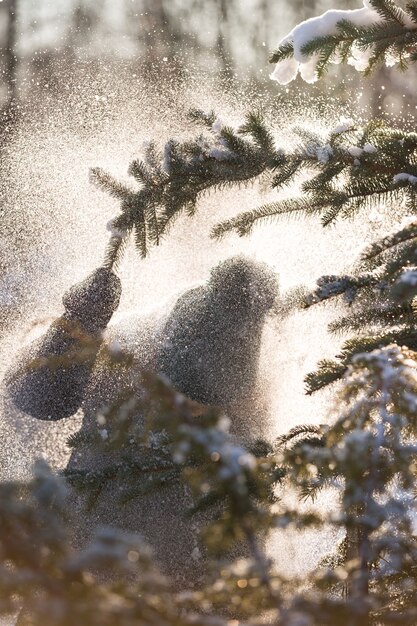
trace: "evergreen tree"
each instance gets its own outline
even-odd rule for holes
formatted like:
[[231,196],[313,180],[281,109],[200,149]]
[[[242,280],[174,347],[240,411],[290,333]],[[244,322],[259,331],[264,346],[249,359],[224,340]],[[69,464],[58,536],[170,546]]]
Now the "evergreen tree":
[[[277,188],[290,182],[303,172],[309,176],[302,186],[302,197],[270,204],[246,213],[218,225],[213,234],[220,237],[232,229],[246,235],[258,220],[296,212],[321,215],[323,224],[327,225],[339,218],[352,217],[364,208],[377,207],[382,203],[401,214],[397,207],[403,205],[402,214],[416,212],[415,194],[417,179],[415,156],[416,135],[374,120],[362,127],[351,120],[344,120],[326,136],[299,129],[301,144],[291,152],[281,151],[274,143],[272,133],[260,116],[252,115],[237,135],[249,133],[250,138],[246,153],[230,142],[230,135],[220,137],[232,157],[240,158],[241,164],[255,164],[258,160],[253,146],[263,149],[262,171],[269,170],[274,173],[272,185]],[[416,346],[414,297],[416,293],[416,221],[410,218],[399,230],[382,238],[366,249],[351,275],[325,276],[320,279],[314,292],[302,295],[302,304],[306,307],[342,295],[350,306],[349,314],[330,325],[332,332],[359,331],[359,335],[346,342],[337,361],[321,361],[318,371],[307,377],[308,392],[313,392],[340,378],[363,358],[364,351],[375,355],[386,354],[372,351],[395,342],[414,351]],[[408,3],[404,9],[391,2],[372,0],[362,9],[349,12],[334,11],[299,26],[284,40],[271,60],[278,63],[275,75],[286,83],[291,70],[293,78],[299,70],[309,80],[323,76],[332,60],[350,62],[368,74],[382,61],[392,64],[397,61],[402,70],[417,59],[415,48],[417,27],[415,2]],[[359,528],[353,548],[359,555],[363,549],[364,528]],[[368,556],[361,576],[369,576],[370,565],[380,559]],[[346,515],[357,518],[364,511],[345,506]],[[249,169],[243,180],[255,177],[261,172],[255,167]],[[365,597],[369,592],[369,580],[359,584]],[[384,447],[392,452],[391,445],[378,442],[378,455]],[[262,144],[258,137],[260,129],[269,142]],[[215,115],[206,118],[212,129],[216,122]],[[361,618],[367,623],[370,610],[368,606]],[[206,152],[199,160],[211,159],[215,154]],[[384,490],[394,475],[383,478]],[[227,175],[222,183],[234,183],[233,179]],[[358,599],[356,582],[351,597]],[[347,482],[348,474],[344,470],[339,473]],[[290,60],[294,62],[290,68],[281,67]],[[385,398],[385,411],[391,403]],[[373,497],[372,493],[364,498],[362,493],[362,501]],[[383,490],[381,485],[375,488],[380,494]],[[362,423],[361,428],[363,436],[367,436]],[[377,393],[381,393],[381,386],[376,386]],[[347,432],[354,426],[350,421]],[[355,463],[353,456],[348,463]],[[326,437],[323,446],[328,447]]]
[[[25,603],[18,624],[65,626],[77,620],[86,625],[191,624],[228,624],[231,615],[256,625],[267,611],[275,623],[285,626],[304,623],[320,626],[416,623],[417,547],[412,521],[415,477],[417,382],[416,354],[394,345],[354,357],[335,401],[335,419],[323,434],[319,427],[298,427],[278,440],[276,452],[258,450],[258,458],[230,440],[221,412],[190,402],[155,375],[145,376],[143,408],[147,417],[148,433],[163,429],[170,439],[165,447],[166,457],[187,483],[194,496],[196,512],[221,503],[224,512],[204,529],[205,542],[214,555],[237,541],[247,541],[250,558],[224,566],[199,589],[176,593],[153,565],[151,553],[138,537],[103,529],[82,552],[74,552],[70,545],[72,520],[66,502],[66,487],[41,463],[35,467],[35,479],[29,484],[8,483],[1,487],[0,570],[2,574],[0,613],[5,614]],[[265,554],[260,537],[270,527],[306,529],[331,524],[355,540],[336,556],[331,566],[321,568],[307,581],[287,580],[275,571]],[[306,496],[330,486],[340,494],[341,507],[324,516],[310,512],[301,514],[273,498],[273,487],[285,477]],[[126,427],[126,406],[115,414],[116,426],[110,434],[109,450],[131,442],[135,431]],[[350,589],[347,597],[335,590],[342,585]]]
[[[281,438],[273,451],[263,442],[250,452],[229,439],[219,412],[188,401],[158,377],[144,376],[144,397],[133,400],[128,391],[107,412],[112,427],[104,438],[98,429],[90,444],[124,452],[123,463],[94,472],[67,472],[67,480],[97,497],[102,483],[122,474],[126,479],[126,500],[173,480],[185,480],[195,500],[194,513],[221,506],[221,514],[204,530],[205,541],[214,554],[241,541],[247,542],[250,559],[222,568],[219,575],[198,590],[175,595],[152,567],[147,550],[130,539],[104,533],[82,554],[72,555],[65,532],[65,509],[59,485],[40,465],[31,485],[5,484],[0,519],[6,532],[0,533],[3,613],[25,603],[20,623],[67,625],[77,620],[85,624],[225,624],[231,615],[258,624],[267,611],[278,625],[416,624],[416,539],[413,527],[416,446],[417,366],[414,299],[417,293],[416,220],[411,221],[366,249],[351,275],[321,277],[315,290],[298,298],[305,307],[342,295],[350,306],[349,314],[333,323],[332,331],[362,331],[344,344],[339,360],[322,362],[318,372],[307,377],[310,392],[341,379],[332,422],[327,428],[301,426]],[[140,184],[139,190],[128,188],[100,170],[93,170],[94,179],[121,201],[121,212],[110,224],[112,234],[104,263],[111,269],[119,260],[131,232],[142,256],[165,235],[172,221],[182,212],[194,213],[199,196],[209,189],[245,183],[271,171],[273,187],[280,188],[302,173],[308,174],[299,198],[271,203],[216,226],[213,236],[221,236],[232,230],[246,235],[258,220],[292,213],[319,214],[325,225],[384,201],[395,215],[400,201],[410,213],[415,212],[417,135],[373,121],[361,127],[346,119],[326,137],[300,129],[300,144],[287,152],[276,145],[273,130],[260,113],[251,113],[239,131],[223,125],[214,113],[193,112],[191,117],[209,130],[186,142],[169,141],[162,152],[150,143],[143,162],[135,161],[129,171]],[[275,74],[286,79],[301,70],[303,77],[322,76],[332,58],[372,70],[380,60],[397,61],[402,69],[416,60],[417,4],[411,1],[404,9],[389,0],[369,0],[364,8],[350,13],[332,12],[296,28],[272,56],[275,63],[295,62]],[[300,581],[291,582],[276,573],[265,555],[261,538],[271,527],[322,527],[332,524],[347,536],[331,566],[316,573],[307,592]],[[314,497],[321,488],[330,487],[340,493],[340,505],[329,517],[292,510],[275,498],[275,489],[284,479],[301,489],[301,495]],[[100,577],[103,564],[122,573],[120,581],[102,584]],[[137,432],[134,418],[139,408],[146,419],[145,431]],[[149,445],[154,431],[162,434],[156,449]],[[347,597],[337,592],[337,585],[347,586]],[[73,446],[85,444],[77,435],[70,441]],[[139,463],[130,451],[144,450]],[[126,367],[129,357],[118,356]]]
[[[415,474],[415,440],[416,354],[392,344],[380,350],[360,354],[354,357],[335,400],[334,408],[335,420],[325,431],[322,439],[304,440],[284,453],[286,466],[292,479],[301,489],[303,495],[315,496],[319,490],[330,486],[341,493],[341,509],[338,515],[333,510],[326,522],[345,529],[346,536],[333,560],[325,559],[314,580],[323,595],[299,600],[314,624],[415,624],[416,610],[416,538],[413,529]],[[334,595],[337,585],[347,587],[348,596]]]

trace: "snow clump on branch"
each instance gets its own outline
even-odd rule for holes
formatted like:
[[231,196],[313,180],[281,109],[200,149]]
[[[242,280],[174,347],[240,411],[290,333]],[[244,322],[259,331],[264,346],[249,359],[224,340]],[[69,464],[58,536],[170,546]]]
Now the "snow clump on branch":
[[[316,65],[319,59],[319,54],[306,55],[303,51],[306,45],[316,38],[337,35],[338,31],[338,24],[343,21],[348,21],[358,27],[367,27],[381,21],[381,17],[371,5],[368,0],[363,0],[363,8],[352,10],[330,10],[319,16],[311,18],[298,24],[290,33],[279,42],[279,47],[292,42],[294,49],[293,57],[279,61],[270,77],[281,84],[287,84],[296,78],[298,72],[306,83],[313,83],[317,81]],[[358,71],[364,71],[373,53],[373,47],[359,49],[353,45],[349,62]],[[404,11],[403,21],[406,28],[416,28]],[[334,63],[339,62],[335,58]]]
[[416,186],[417,182],[417,177],[413,175],[407,173],[401,172],[403,173],[396,174],[393,178],[393,182],[396,183],[406,182]]
[[351,118],[347,118],[343,116],[342,115],[339,119],[339,123],[336,127],[331,130],[331,135],[335,135],[345,133],[354,129],[355,127],[355,123],[353,119]]

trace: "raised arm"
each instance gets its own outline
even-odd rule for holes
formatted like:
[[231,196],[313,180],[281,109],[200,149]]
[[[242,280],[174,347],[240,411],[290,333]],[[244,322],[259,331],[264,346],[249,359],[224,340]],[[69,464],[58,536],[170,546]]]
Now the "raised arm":
[[22,351],[16,365],[7,372],[5,382],[9,394],[14,403],[19,409],[40,420],[58,420],[73,415],[81,405],[86,387],[99,349],[102,342],[102,332],[106,327],[118,306],[121,293],[120,279],[108,269],[99,268],[84,280],[70,289],[63,297],[65,311],[63,315],[52,323],[45,335]]

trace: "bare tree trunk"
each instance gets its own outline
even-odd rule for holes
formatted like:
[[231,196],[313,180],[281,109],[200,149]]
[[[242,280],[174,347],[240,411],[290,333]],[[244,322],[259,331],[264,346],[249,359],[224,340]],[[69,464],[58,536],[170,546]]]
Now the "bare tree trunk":
[[7,109],[11,109],[16,101],[17,99],[17,80],[18,60],[16,51],[17,29],[17,0],[8,0],[8,23],[4,54],[5,62],[5,73],[8,91]]
[[[369,626],[369,605],[368,605],[370,589],[369,590],[370,569],[371,551],[370,549],[369,528],[359,525],[352,528],[348,528],[346,538],[346,562],[355,561],[359,564],[355,572],[353,580],[349,582],[346,588],[346,595],[350,602],[354,604],[356,609],[355,613],[352,617],[352,624],[355,626]],[[356,517],[363,517],[366,513],[366,505],[355,507],[352,515]]]
[[221,67],[224,77],[229,78],[233,76],[233,69],[232,60],[229,47],[227,43],[228,37],[227,37],[229,21],[229,16],[230,0],[217,0],[218,8],[218,23],[217,46]]
[[161,58],[169,54],[169,41],[170,35],[167,17],[163,0],[145,0],[144,4],[143,25],[145,49],[145,65],[150,68],[160,63]]
[[140,16],[139,31],[138,35],[143,48],[143,55],[141,63],[144,72],[144,76],[152,81],[162,75],[168,75],[172,78],[181,79],[183,66],[179,51],[181,46],[182,36],[181,26],[176,23],[169,11],[169,3],[165,0],[143,0],[143,12]]

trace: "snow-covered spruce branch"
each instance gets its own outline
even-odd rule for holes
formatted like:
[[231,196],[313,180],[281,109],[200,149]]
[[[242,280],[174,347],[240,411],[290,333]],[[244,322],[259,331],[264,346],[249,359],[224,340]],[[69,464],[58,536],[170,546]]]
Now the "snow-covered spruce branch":
[[[27,483],[2,483],[0,487],[0,568],[1,590],[0,615],[5,616],[18,610],[24,605],[18,622],[38,626],[61,626],[72,623],[78,623],[84,626],[143,626],[178,623],[180,610],[176,607],[166,581],[153,564],[151,552],[138,536],[102,529],[83,550],[75,552],[71,546],[71,534],[72,530],[68,499],[68,491],[63,481],[56,477],[42,461],[34,467],[34,478]],[[182,618],[188,620],[181,610]]]
[[121,201],[121,213],[107,225],[111,235],[107,251],[105,264],[110,268],[118,263],[129,235],[133,232],[136,245],[142,257],[146,256],[150,247],[158,244],[176,217],[183,211],[191,215],[195,212],[198,199],[207,190],[242,184],[259,176],[264,172],[284,165],[285,159],[276,146],[273,135],[260,115],[255,113],[248,114],[244,124],[237,130],[225,125],[214,113],[206,114],[200,111],[191,111],[190,118],[206,128],[207,132],[199,135],[193,140],[181,142],[174,140],[168,141],[161,152],[153,142],[146,144],[143,161],[135,161],[130,165],[129,173],[141,187],[138,191],[132,191],[99,168],[92,170],[92,179],[99,185]]
[[323,276],[317,280],[316,287],[308,291],[300,291],[297,305],[307,308],[337,298],[342,298],[349,308],[347,313],[341,316],[329,325],[329,330],[335,334],[355,332],[355,336],[345,342],[337,359],[320,361],[317,369],[306,377],[307,392],[312,393],[341,378],[356,353],[383,347],[393,342],[417,351],[416,317],[417,273],[416,261],[417,239],[416,222],[414,218],[406,221],[400,229],[389,234],[368,246],[361,255],[356,265],[356,271],[350,275],[330,276]]
[[363,8],[352,10],[330,10],[321,15],[298,24],[280,43],[270,59],[276,66],[271,78],[282,84],[286,84],[294,80],[299,73],[306,82],[312,83],[323,76],[331,63],[347,63],[368,74],[379,64],[384,62],[388,65],[398,64],[402,71],[417,60],[417,2],[413,1],[408,2],[403,10],[394,0],[363,0]]
[[179,592],[173,590],[169,580],[162,575],[154,562],[152,551],[138,535],[102,527],[82,550],[74,550],[71,544],[73,522],[67,488],[62,480],[53,475],[44,462],[35,464],[33,479],[25,483],[14,482],[0,484],[0,616],[10,618],[10,614],[20,611],[17,624],[36,626],[64,626],[77,623],[88,626],[227,626],[230,622],[225,610],[233,596],[233,614],[249,619],[248,625],[258,623],[259,615],[265,610],[279,611],[281,577],[272,574],[269,587],[256,563],[250,560],[240,561],[222,569],[220,577],[202,589]]
[[[387,324],[387,328],[382,332],[374,331],[371,335],[371,328],[365,327],[362,333],[354,336],[343,343],[339,353],[335,359],[323,359],[318,362],[316,370],[310,373],[305,377],[306,393],[310,395],[340,380],[345,374],[354,357],[358,354],[369,351],[382,348],[394,342],[402,346],[406,346],[413,350],[417,350],[417,333],[415,329],[415,325],[400,327],[396,324]],[[360,316],[355,330],[360,326]]]
[[136,192],[97,168],[91,176],[102,187],[121,200],[121,213],[109,223],[111,238],[107,250],[106,265],[111,267],[119,261],[129,235],[133,232],[140,255],[146,256],[151,247],[159,244],[174,219],[183,211],[193,215],[200,195],[212,189],[244,184],[257,178],[264,172],[271,172],[271,187],[278,190],[303,175],[308,179],[301,186],[302,197],[273,202],[218,224],[213,231],[213,237],[220,237],[233,229],[241,235],[247,234],[256,222],[286,215],[320,214],[325,225],[341,217],[348,217],[364,206],[376,205],[383,200],[400,200],[404,197],[411,209],[416,207],[417,173],[414,156],[417,149],[417,135],[390,128],[379,122],[373,122],[363,127],[356,126],[352,120],[344,119],[324,136],[305,128],[293,129],[299,138],[298,145],[284,152],[275,142],[274,131],[259,114],[249,114],[243,126],[237,130],[223,125],[215,115],[194,112],[193,116],[208,127],[208,134],[201,134],[196,139],[183,142],[169,141],[161,154],[153,142],[146,147],[144,161],[133,161],[129,171],[141,186]]
[[[87,439],[77,435],[71,438],[70,445],[76,449],[93,445],[95,450],[101,450],[108,461],[104,466],[86,471],[68,470],[63,474],[75,488],[87,494],[89,504],[93,506],[105,486],[117,479],[120,505],[162,487],[168,487],[175,481],[182,481],[189,485],[194,503],[190,514],[208,511],[215,507],[216,517],[209,515],[204,533],[205,544],[216,553],[231,547],[237,542],[244,540],[248,542],[251,555],[257,563],[263,578],[267,581],[267,562],[257,543],[259,536],[267,532],[272,519],[268,503],[272,498],[273,486],[282,478],[282,471],[268,454],[268,446],[259,444],[254,453],[234,442],[228,432],[228,421],[218,410],[204,407],[188,400],[159,377],[143,373],[143,396],[139,399],[128,385],[115,402],[100,412],[97,418],[96,433],[90,433]],[[112,462],[117,452],[117,460]]]
[[270,219],[285,215],[292,216],[303,215],[320,215],[324,225],[328,225],[340,217],[349,217],[362,208],[378,207],[381,202],[391,202],[405,200],[412,211],[416,209],[416,168],[414,163],[417,140],[415,133],[408,133],[388,127],[382,123],[373,121],[363,127],[355,127],[353,120],[344,120],[324,137],[305,129],[297,129],[303,143],[291,153],[285,155],[285,163],[275,176],[273,183],[278,188],[293,181],[301,172],[308,178],[301,186],[302,196],[274,202],[244,213],[218,224],[212,233],[219,237],[234,229],[241,235],[248,234],[257,221]]
[[335,422],[324,431],[322,446],[305,444],[287,452],[288,475],[304,492],[309,480],[315,492],[320,485],[331,485],[340,492],[342,509],[338,516],[333,510],[328,522],[346,528],[348,543],[345,562],[334,571],[319,572],[317,578],[321,588],[326,578],[328,583],[344,582],[351,589],[346,605],[356,612],[358,621],[362,611],[368,620],[371,613],[378,614],[378,623],[385,623],[384,618],[394,620],[386,623],[412,623],[415,616],[415,596],[417,589],[417,572],[414,566],[417,555],[417,545],[412,522],[416,510],[412,491],[415,481],[415,471],[417,423],[417,373],[416,354],[396,345],[390,345],[382,349],[356,355],[347,370],[334,403]]
[[365,263],[372,261],[380,262],[378,258],[381,255],[394,247],[406,242],[412,241],[417,239],[417,221],[412,221],[399,230],[382,238],[381,240],[374,242],[365,249],[362,254],[362,258]]
[[[413,500],[409,496],[414,480],[416,446],[411,442],[416,434],[417,379],[415,354],[393,346],[354,358],[338,396],[335,423],[323,430],[313,427],[299,427],[280,440],[280,454],[259,460],[231,441],[220,415],[186,400],[155,376],[147,381],[148,394],[144,401],[148,408],[149,426],[167,429],[172,442],[171,453],[180,467],[187,457],[200,457],[203,465],[187,469],[187,479],[201,510],[218,497],[225,501],[229,517],[218,520],[218,536],[225,548],[226,529],[235,538],[247,537],[254,559],[223,566],[219,578],[201,589],[175,593],[155,567],[148,547],[138,537],[102,529],[85,549],[76,553],[70,546],[71,524],[64,485],[42,463],[36,467],[34,481],[27,484],[10,483],[0,486],[0,558],[1,592],[0,615],[18,609],[23,602],[23,618],[35,626],[58,626],[78,622],[86,626],[175,626],[179,625],[226,626],[230,618],[223,614],[229,598],[233,598],[233,614],[247,619],[249,624],[258,623],[260,614],[272,610],[278,624],[289,625],[305,614],[312,624],[336,623],[341,615],[349,615],[360,597],[367,612],[370,606],[382,622],[389,616],[411,621],[417,580],[414,567],[417,548],[410,521]],[[278,462],[284,464],[287,477],[304,492],[311,483],[314,494],[321,485],[337,487],[341,495],[342,513],[329,515],[328,521],[359,540],[351,548],[362,558],[319,572],[315,578],[320,590],[315,594],[294,591],[294,586],[270,570],[256,537],[271,526],[303,528],[322,525],[324,520],[315,513],[284,510],[279,514],[269,511],[270,499],[268,494]],[[330,603],[323,586],[348,581],[356,591],[349,599],[333,596]],[[358,573],[367,586],[356,585]],[[365,599],[372,594],[371,606]]]

